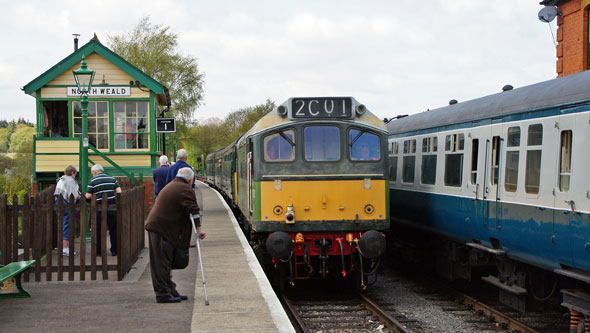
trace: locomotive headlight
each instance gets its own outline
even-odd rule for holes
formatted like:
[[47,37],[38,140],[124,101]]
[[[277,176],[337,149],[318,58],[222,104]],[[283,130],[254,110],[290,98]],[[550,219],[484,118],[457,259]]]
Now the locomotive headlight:
[[365,105],[363,104],[361,104],[356,107],[356,112],[358,116],[363,115],[366,111],[367,110]]
[[286,222],[287,224],[291,224],[295,223],[295,213],[293,209],[293,205],[288,205],[287,207],[287,211],[285,215]]
[[277,110],[278,114],[283,117],[287,116],[287,111],[288,111],[286,107],[282,105],[277,108]]

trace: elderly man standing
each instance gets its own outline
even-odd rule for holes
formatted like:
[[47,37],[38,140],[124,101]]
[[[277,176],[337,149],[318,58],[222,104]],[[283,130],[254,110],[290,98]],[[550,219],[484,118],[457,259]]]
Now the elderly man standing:
[[[166,180],[166,184],[170,183],[171,181],[175,179],[177,172],[182,168],[187,167],[191,169],[192,170],[193,168],[187,163],[188,155],[187,151],[185,149],[181,149],[177,151],[177,162],[169,168],[168,173]],[[195,186],[193,178],[192,188],[196,187]]]
[[[85,198],[89,199],[92,198],[92,193],[96,195],[97,206],[101,206],[103,193],[107,195],[108,204],[116,204],[116,193],[121,193],[122,191],[118,182],[115,178],[105,173],[104,174],[104,169],[99,163],[92,166],[91,171],[93,178],[90,179],[86,191]],[[117,253],[117,211],[107,211],[107,224],[109,232],[111,244],[111,254],[116,257]],[[101,237],[102,214],[100,210],[97,213],[97,255],[102,256]]]
[[155,197],[156,199],[159,193],[167,183],[166,182],[167,175],[169,170],[168,159],[166,155],[161,155],[159,159],[160,167],[153,170],[153,179],[155,183]]
[[[189,214],[199,214],[199,208],[195,192],[191,187],[194,181],[194,174],[190,166],[178,170],[176,178],[163,188],[148,217],[145,228],[148,232],[149,242],[150,267],[153,286],[157,303],[176,303],[189,298],[178,293],[176,285],[171,279],[171,268],[175,248],[187,251],[189,247],[192,231],[192,225]],[[200,219],[195,219],[196,227],[201,239],[205,239],[205,233],[201,232]]]

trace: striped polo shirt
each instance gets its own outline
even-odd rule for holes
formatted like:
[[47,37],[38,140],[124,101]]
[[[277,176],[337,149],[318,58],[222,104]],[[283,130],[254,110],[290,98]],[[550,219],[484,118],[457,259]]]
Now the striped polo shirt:
[[107,193],[108,203],[116,203],[115,189],[121,186],[115,178],[104,173],[100,173],[91,179],[88,184],[86,192],[90,194],[95,194],[97,198],[97,204],[102,202],[102,197],[103,193]]

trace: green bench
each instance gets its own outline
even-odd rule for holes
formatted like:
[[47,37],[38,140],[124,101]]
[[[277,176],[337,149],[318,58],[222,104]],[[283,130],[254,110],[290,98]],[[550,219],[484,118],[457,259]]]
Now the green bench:
[[0,299],[11,298],[23,298],[30,297],[30,293],[22,288],[21,279],[21,274],[33,265],[37,261],[33,260],[14,262],[4,266],[0,264]]

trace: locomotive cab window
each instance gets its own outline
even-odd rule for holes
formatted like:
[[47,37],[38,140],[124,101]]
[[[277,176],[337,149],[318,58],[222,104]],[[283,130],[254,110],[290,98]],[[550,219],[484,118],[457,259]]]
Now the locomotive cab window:
[[352,161],[376,161],[381,159],[380,145],[380,141],[378,136],[363,130],[351,129],[349,132],[349,137],[350,157]]
[[293,130],[286,130],[266,136],[263,141],[264,149],[264,160],[268,162],[282,162],[293,161],[295,157],[294,141],[295,135]]
[[304,128],[304,136],[305,160],[313,162],[336,161],[340,160],[340,131],[338,127],[332,126],[312,126]]

